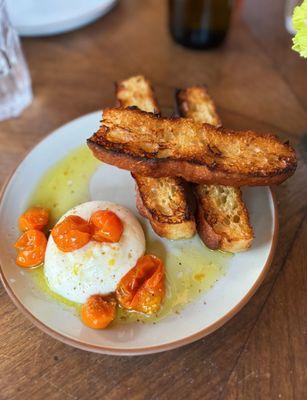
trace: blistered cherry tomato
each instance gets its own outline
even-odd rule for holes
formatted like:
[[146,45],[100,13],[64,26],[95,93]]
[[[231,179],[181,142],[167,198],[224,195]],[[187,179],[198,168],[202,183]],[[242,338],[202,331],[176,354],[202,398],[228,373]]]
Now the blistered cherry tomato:
[[85,304],[83,304],[81,311],[81,317],[84,324],[91,328],[96,329],[103,329],[109,325],[116,317],[116,302],[114,298],[110,296],[105,296],[96,294],[89,297]]
[[100,210],[93,213],[90,219],[91,224],[93,229],[93,239],[99,242],[117,242],[120,240],[123,230],[123,225],[120,219],[114,212],[107,210]]
[[17,256],[16,262],[19,266],[27,268],[28,267],[34,267],[42,263],[44,259],[47,244],[47,240],[45,234],[38,230],[31,229],[23,233],[20,237],[15,244],[15,248],[19,250]]
[[47,209],[40,207],[32,207],[19,217],[19,226],[21,231],[26,231],[31,229],[42,230],[45,228],[48,223],[49,217],[49,213]]
[[156,313],[159,309],[165,294],[164,275],[164,265],[160,259],[152,255],[145,255],[139,259],[135,267],[130,270],[121,280],[118,285],[116,291],[116,295],[119,302],[122,307],[144,313],[149,314]]
[[63,221],[57,224],[51,231],[52,237],[56,244],[59,249],[64,252],[70,252],[80,248],[87,244],[91,238],[91,227],[89,223],[81,217],[74,215],[66,216]]

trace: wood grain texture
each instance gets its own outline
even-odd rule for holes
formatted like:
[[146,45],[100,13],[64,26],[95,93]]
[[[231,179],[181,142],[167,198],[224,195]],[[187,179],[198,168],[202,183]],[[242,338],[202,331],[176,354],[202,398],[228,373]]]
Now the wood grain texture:
[[276,189],[280,216],[280,238],[274,262],[263,284],[247,305],[221,329],[200,341],[179,349],[159,354],[135,358],[105,356],[87,353],[67,346],[47,336],[34,327],[17,310],[1,287],[0,292],[0,316],[1,324],[0,347],[0,400],[108,399],[167,400],[177,399],[228,400],[236,399],[253,400],[281,399],[298,400],[307,398],[306,363],[306,244],[307,234],[306,209],[307,187],[306,182],[307,166],[302,159],[304,135],[307,131],[306,92],[307,63],[289,49],[290,41],[283,24],[283,1],[245,0],[241,17],[236,17],[225,46],[213,51],[199,52],[185,49],[173,43],[167,31],[166,1],[160,0],[123,0],[109,15],[82,30],[51,38],[25,39],[23,44],[32,75],[35,100],[20,118],[0,123],[0,184],[4,182],[9,173],[28,150],[48,133],[69,120],[94,110],[114,104],[113,82],[137,73],[143,73],[153,81],[164,114],[173,114],[173,91],[177,87],[206,83],[209,87],[225,126],[235,129],[252,129],[277,133],[284,139],[289,139],[297,148],[300,160],[296,175]]

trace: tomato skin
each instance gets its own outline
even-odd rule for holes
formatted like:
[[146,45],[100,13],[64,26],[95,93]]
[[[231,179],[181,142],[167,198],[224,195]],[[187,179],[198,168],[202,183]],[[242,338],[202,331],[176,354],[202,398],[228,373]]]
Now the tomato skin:
[[89,327],[93,329],[104,329],[115,319],[116,315],[116,300],[111,296],[105,296],[97,294],[89,297],[85,304],[83,304],[81,311],[81,317],[84,324]]
[[86,245],[90,241],[91,237],[91,226],[87,221],[80,217],[76,215],[71,215],[66,217],[65,217],[63,221],[59,223],[52,229],[51,233],[52,237],[56,244],[59,249],[64,252],[70,252],[78,249]]
[[47,240],[45,234],[38,230],[31,229],[24,232],[16,242],[14,246],[18,251],[16,261],[17,265],[25,268],[29,268],[37,266],[41,264],[44,260],[45,253],[47,244]]
[[114,243],[119,241],[123,232],[123,226],[122,222],[118,216],[114,212],[107,210],[98,210],[91,215],[90,222],[93,232],[93,239],[99,242],[110,242]]
[[147,314],[153,314],[159,310],[165,294],[165,281],[164,265],[160,259],[152,255],[145,255],[139,259],[135,267],[130,270],[121,280],[118,285],[116,291],[117,300],[122,307]]
[[47,226],[49,219],[49,213],[47,209],[40,207],[32,207],[19,217],[19,226],[21,231],[26,231],[31,229],[42,230]]

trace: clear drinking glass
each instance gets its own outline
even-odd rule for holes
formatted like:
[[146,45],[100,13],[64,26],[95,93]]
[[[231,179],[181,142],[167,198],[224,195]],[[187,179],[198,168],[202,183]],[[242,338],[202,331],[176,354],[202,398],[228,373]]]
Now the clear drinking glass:
[[31,80],[26,62],[23,55],[18,35],[16,31],[11,24],[7,12],[5,2],[4,0],[0,0],[0,120],[18,116],[31,102],[33,97],[31,86]]

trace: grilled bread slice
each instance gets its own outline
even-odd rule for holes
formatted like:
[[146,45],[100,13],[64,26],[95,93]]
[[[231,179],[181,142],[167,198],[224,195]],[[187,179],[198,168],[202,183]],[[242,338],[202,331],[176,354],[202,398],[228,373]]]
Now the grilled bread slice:
[[176,90],[176,104],[179,111],[180,116],[191,119],[198,122],[210,124],[214,126],[219,127],[222,125],[221,121],[216,110],[216,106],[204,86],[193,86],[183,90]]
[[160,236],[174,240],[191,238],[196,233],[196,226],[191,205],[189,198],[188,187],[181,178],[154,178],[137,175],[133,175],[136,182],[137,200],[137,207],[140,214],[149,220],[154,231]]
[[219,185],[209,185],[201,184],[195,186],[195,193],[197,200],[197,228],[199,235],[204,243],[211,249],[218,249],[234,253],[243,251],[249,248],[253,239],[253,231],[249,221],[248,211],[242,199],[242,195],[239,188]]
[[[136,190],[137,198],[136,205],[141,215],[148,219],[154,231],[160,236],[170,239],[186,239],[192,237],[196,231],[196,226],[192,209],[190,205],[188,189],[186,185],[182,179],[177,177],[155,178],[146,177],[139,175],[133,175],[136,183]],[[159,108],[152,89],[150,82],[142,76],[136,76],[127,79],[116,84],[116,95],[118,103],[124,107],[135,106],[148,112],[160,113]]]
[[96,157],[102,161],[144,176],[159,177],[171,177],[178,176],[195,183],[211,183],[234,186],[253,185],[269,185],[281,183],[294,173],[297,164],[295,152],[291,146],[283,143],[275,136],[271,134],[258,134],[252,131],[232,131],[184,118],[163,118],[137,109],[109,108],[104,110],[102,125],[98,131],[88,140],[88,144]]
[[[203,241],[209,248],[232,252],[238,252],[243,251],[249,248],[253,239],[253,231],[249,221],[249,217],[247,209],[243,201],[241,190],[238,188],[228,186],[199,184],[194,186],[194,190],[197,200],[197,229],[200,236]],[[180,115],[204,123],[209,122],[213,125],[219,126],[221,121],[218,115],[213,101],[210,97],[205,87],[201,86],[195,86],[182,90],[176,91],[176,100]]]
[[141,110],[152,113],[160,114],[159,106],[157,102],[151,85],[149,81],[142,75],[138,75],[116,83],[116,94],[117,100],[119,105],[126,108],[135,106]]

